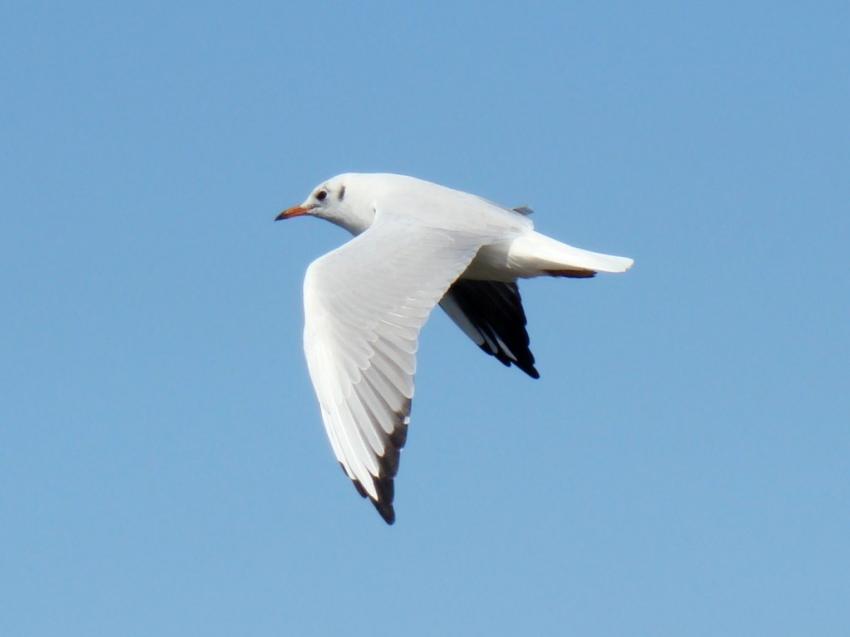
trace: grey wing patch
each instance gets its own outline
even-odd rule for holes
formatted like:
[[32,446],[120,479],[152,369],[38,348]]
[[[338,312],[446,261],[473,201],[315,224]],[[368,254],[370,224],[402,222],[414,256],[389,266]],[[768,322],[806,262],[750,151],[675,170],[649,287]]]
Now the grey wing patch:
[[514,211],[524,216],[528,216],[533,214],[534,210],[528,206],[524,205],[513,208]]
[[534,365],[535,359],[529,348],[530,341],[526,328],[527,322],[517,284],[491,281],[480,281],[459,279],[452,286],[441,301],[441,306],[466,334],[485,352],[495,357],[506,366],[514,365],[533,378],[539,378],[539,374]]

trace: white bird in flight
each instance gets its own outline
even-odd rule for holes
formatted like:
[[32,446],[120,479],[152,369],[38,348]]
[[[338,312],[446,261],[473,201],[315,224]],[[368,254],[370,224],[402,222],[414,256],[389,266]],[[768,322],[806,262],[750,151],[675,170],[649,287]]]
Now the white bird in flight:
[[395,522],[393,482],[406,436],[413,393],[419,332],[437,303],[479,347],[507,366],[512,364],[537,379],[517,279],[541,276],[588,278],[599,272],[619,273],[630,269],[633,259],[581,250],[534,231],[528,208],[507,209],[480,197],[412,177],[392,174],[348,174],[338,175],[317,186],[303,203],[281,212],[277,220],[305,215],[325,219],[348,230],[355,238],[309,264],[304,281],[304,346],[309,371],[320,406],[324,425],[335,456],[361,496],[368,497],[387,524]]

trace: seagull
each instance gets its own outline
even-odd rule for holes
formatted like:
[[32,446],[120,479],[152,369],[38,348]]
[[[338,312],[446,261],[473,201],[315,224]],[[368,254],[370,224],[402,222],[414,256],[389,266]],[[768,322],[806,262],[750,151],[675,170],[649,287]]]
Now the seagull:
[[355,238],[310,263],[304,279],[304,347],[309,373],[319,402],[324,426],[336,459],[361,496],[369,499],[387,524],[394,524],[394,483],[410,420],[419,332],[437,304],[475,344],[506,366],[514,365],[534,379],[539,377],[531,351],[517,279],[537,277],[591,278],[598,272],[621,273],[632,267],[633,259],[587,251],[567,245],[534,230],[529,207],[509,209],[480,197],[409,176],[381,173],[347,173],[331,178],[315,188],[304,202],[281,212],[275,220],[307,216],[322,218],[349,231]]

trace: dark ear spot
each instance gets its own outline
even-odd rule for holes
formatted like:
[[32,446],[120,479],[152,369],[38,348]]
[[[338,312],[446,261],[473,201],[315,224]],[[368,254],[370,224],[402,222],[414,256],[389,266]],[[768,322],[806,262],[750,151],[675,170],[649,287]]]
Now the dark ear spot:
[[338,195],[338,200],[341,201],[343,200],[345,193],[345,187],[343,184],[340,188]]

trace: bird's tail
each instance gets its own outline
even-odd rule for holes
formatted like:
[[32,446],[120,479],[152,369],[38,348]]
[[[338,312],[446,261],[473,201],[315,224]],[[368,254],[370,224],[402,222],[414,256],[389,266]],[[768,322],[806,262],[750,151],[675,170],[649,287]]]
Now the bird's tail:
[[629,258],[598,253],[585,250],[565,244],[533,230],[519,237],[512,242],[508,254],[509,267],[524,277],[531,277],[544,275],[577,278],[593,277],[597,272],[616,273],[626,272],[633,264],[633,260]]

